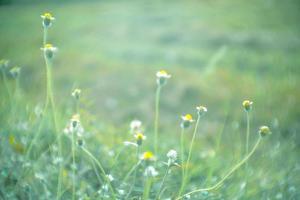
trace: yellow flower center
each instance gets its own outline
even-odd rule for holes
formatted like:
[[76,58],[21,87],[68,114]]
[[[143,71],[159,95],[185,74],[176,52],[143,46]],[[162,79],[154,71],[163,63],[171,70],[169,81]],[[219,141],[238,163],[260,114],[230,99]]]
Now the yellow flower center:
[[146,160],[151,160],[154,156],[152,152],[148,151],[143,154],[143,159]]
[[139,140],[143,140],[144,139],[144,135],[142,133],[138,133],[136,136],[136,139]]
[[185,117],[186,120],[191,121],[192,119],[192,115],[190,114],[186,114]]
[[47,12],[46,14],[45,12],[43,16],[48,19],[51,19],[52,18],[52,14]]
[[45,44],[44,48],[47,48],[45,49],[49,48],[48,49],[54,47],[53,46],[52,44]]
[[162,75],[167,75],[168,74],[165,70],[161,70],[158,72]]

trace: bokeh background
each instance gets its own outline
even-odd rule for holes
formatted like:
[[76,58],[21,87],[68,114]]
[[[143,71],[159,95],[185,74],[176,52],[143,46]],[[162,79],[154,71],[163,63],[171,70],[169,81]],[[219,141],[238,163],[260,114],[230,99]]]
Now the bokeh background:
[[[151,135],[153,127],[155,85],[155,72],[160,69],[166,69],[173,76],[163,89],[161,101],[161,128],[163,137],[172,138],[174,145],[178,142],[180,115],[186,113],[195,113],[195,106],[201,104],[206,105],[209,111],[202,123],[198,138],[203,142],[197,146],[200,156],[214,147],[216,137],[221,134],[222,140],[220,145],[228,157],[240,158],[243,153],[236,151],[245,137],[245,113],[241,105],[243,100],[249,99],[254,102],[251,117],[251,141],[255,140],[258,127],[263,124],[270,126],[273,132],[262,151],[263,156],[257,162],[266,174],[262,184],[270,185],[267,195],[262,197],[292,199],[299,197],[300,173],[300,134],[300,94],[299,90],[300,80],[300,2],[296,0],[254,0],[250,1],[230,0],[174,0],[158,1],[136,0],[124,1],[118,0],[102,1],[17,1],[4,0],[0,2],[0,57],[11,60],[12,65],[22,66],[21,84],[24,91],[23,95],[31,105],[37,105],[45,100],[45,71],[43,58],[40,49],[42,42],[42,29],[40,15],[46,11],[52,12],[56,19],[49,31],[49,40],[59,49],[54,62],[54,76],[55,98],[59,108],[68,114],[71,90],[78,86],[83,92],[82,108],[83,116],[89,116],[91,122],[104,130],[109,127],[114,129],[117,135],[122,135],[122,130],[127,130],[128,124],[132,119],[141,119],[145,125],[146,132]],[[223,167],[216,164],[216,168]]]

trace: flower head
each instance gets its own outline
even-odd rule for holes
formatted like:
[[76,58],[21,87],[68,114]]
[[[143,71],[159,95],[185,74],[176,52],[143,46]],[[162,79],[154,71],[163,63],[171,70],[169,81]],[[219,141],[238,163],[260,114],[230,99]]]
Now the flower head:
[[168,160],[168,164],[169,166],[173,164],[174,164],[177,159],[177,152],[176,151],[172,149],[173,150],[170,150],[167,154]]
[[81,99],[80,98],[81,92],[81,90],[77,88],[75,89],[74,90],[71,95],[77,100]]
[[4,69],[8,68],[9,64],[9,60],[3,59],[1,60],[0,61],[0,70],[6,70]]
[[144,176],[149,177],[154,177],[158,175],[158,173],[154,167],[153,166],[149,166],[145,169]]
[[131,133],[136,133],[141,131],[142,127],[142,122],[139,120],[135,120],[131,121],[130,125],[130,129]]
[[51,44],[45,44],[43,48],[40,49],[43,51],[44,51],[46,58],[51,59],[56,51],[57,51],[57,48],[55,47]]
[[246,112],[249,112],[251,110],[253,102],[248,100],[245,100],[245,102],[244,100],[242,104]]
[[165,83],[166,85],[167,79],[171,78],[171,75],[169,74],[164,70],[161,70],[156,73],[157,80],[157,84],[160,86],[164,85]]
[[147,151],[145,152],[144,152],[142,156],[142,160],[149,161],[155,160],[154,154],[152,152],[148,151]]
[[139,133],[135,134],[135,136],[137,145],[140,145],[138,146],[142,145],[143,140],[147,139],[146,138],[146,136],[141,133]]
[[198,106],[196,107],[198,115],[201,116],[202,116],[208,111],[206,107],[204,106]]
[[194,122],[193,118],[191,114],[188,114],[181,116],[182,122],[181,123],[181,127],[183,128],[187,128],[192,124],[190,123]]
[[56,19],[53,17],[51,13],[47,12],[45,13],[42,15],[41,16],[42,20],[43,18],[43,26],[46,28],[50,27],[52,25],[52,21]]
[[259,134],[263,137],[271,134],[270,128],[267,126],[261,126],[259,129]]

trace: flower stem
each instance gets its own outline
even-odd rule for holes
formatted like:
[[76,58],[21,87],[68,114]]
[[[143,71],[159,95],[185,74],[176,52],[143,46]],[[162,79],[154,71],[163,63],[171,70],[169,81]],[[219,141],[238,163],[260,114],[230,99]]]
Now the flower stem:
[[170,167],[170,166],[169,164],[164,175],[162,181],[160,185],[159,190],[155,198],[157,200],[161,199],[160,198],[160,195],[162,191],[164,183],[165,183],[165,180],[168,174]]
[[[134,170],[134,177],[132,185],[129,190],[128,195],[127,193],[126,199],[128,199],[131,193],[133,188],[134,188],[137,176],[137,171],[138,167],[137,166]],[[139,156],[140,146],[138,146],[137,149],[136,153],[136,157],[137,161],[139,161],[139,157],[137,156]]]
[[157,155],[158,151],[158,131],[159,115],[159,108],[160,98],[161,86],[159,85],[158,84],[156,92],[155,105],[155,113],[154,130],[154,155],[158,156]]
[[[246,156],[248,154],[249,150],[249,142],[250,128],[250,116],[248,111],[246,112],[247,120],[247,128],[246,132],[247,130],[246,135]],[[247,166],[247,163],[246,164]]]
[[179,192],[178,196],[179,195],[180,196],[182,192],[182,188],[184,180],[185,169],[184,166],[184,159],[185,161],[184,156],[184,129],[182,126],[181,131],[181,140],[180,138],[181,143],[180,147],[181,157],[181,163],[182,175],[181,186]]
[[72,131],[72,158],[73,162],[72,171],[73,174],[72,179],[73,184],[72,185],[72,200],[75,200],[75,168],[76,170],[75,165],[75,144],[74,131]]
[[184,169],[184,176],[183,181],[181,187],[180,193],[183,193],[186,185],[187,183],[188,175],[187,168],[189,165],[192,153],[194,143],[200,120],[200,115],[198,115],[196,122],[196,123],[193,134],[189,149],[188,158],[187,157],[186,167],[182,168]]
[[231,175],[245,163],[253,154],[255,152],[261,141],[261,137],[260,135],[256,143],[253,148],[250,152],[250,153],[245,156],[244,159],[243,159],[238,163],[218,182],[214,185],[210,187],[197,189],[185,194],[182,196],[176,198],[175,200],[183,199],[185,197],[183,196],[190,195],[196,193],[205,191],[209,191],[214,190],[220,187],[229,176]]
[[105,179],[106,184],[108,185],[109,189],[110,190],[114,200],[115,198],[116,200],[116,196],[113,188],[111,184],[109,179],[108,178],[106,173],[103,167],[99,161],[95,158],[91,152],[86,149],[87,148],[82,147],[82,150],[96,163],[100,170],[103,175],[102,174],[104,181]]
[[146,180],[146,182],[144,186],[143,198],[141,199],[145,200],[148,200],[149,198],[149,194],[151,189],[152,183],[152,177],[147,177]]

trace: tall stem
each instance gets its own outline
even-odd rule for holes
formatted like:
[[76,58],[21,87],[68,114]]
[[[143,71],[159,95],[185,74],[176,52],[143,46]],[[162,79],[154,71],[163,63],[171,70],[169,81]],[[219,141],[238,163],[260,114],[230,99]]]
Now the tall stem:
[[181,140],[180,144],[181,142],[180,146],[181,158],[181,163],[182,175],[181,186],[179,192],[178,196],[179,195],[180,196],[182,192],[182,188],[184,180],[185,169],[184,164],[184,159],[185,161],[184,156],[184,129],[182,126],[181,131],[181,137],[180,142]]
[[220,187],[229,176],[231,175],[245,163],[253,154],[257,148],[259,144],[261,141],[261,137],[260,135],[256,143],[253,148],[250,152],[250,153],[245,156],[244,159],[243,159],[238,163],[218,182],[214,185],[210,187],[206,188],[197,189],[188,193],[184,194],[184,195],[177,198],[175,200],[183,199],[184,197],[184,196],[193,194],[198,192],[209,191],[214,190]]
[[110,182],[109,178],[108,178],[106,173],[100,162],[94,157],[92,153],[87,150],[86,148],[82,147],[82,150],[96,163],[100,170],[103,175],[102,174],[104,181],[105,179],[106,184],[108,185],[109,189],[110,190],[114,200],[115,198],[116,200],[116,196],[113,188]]
[[73,174],[72,179],[73,184],[72,185],[72,199],[75,200],[75,168],[76,170],[75,165],[75,144],[74,131],[72,131],[72,158],[73,162],[72,171]]
[[146,200],[150,199],[149,198],[149,194],[151,189],[152,183],[152,177],[147,177],[146,180],[144,187],[143,198],[141,199]]
[[[137,171],[138,167],[137,166],[134,170],[134,176],[133,183],[129,190],[128,195],[127,193],[126,199],[128,199],[131,193],[133,188],[134,188],[137,176]],[[139,156],[138,158],[139,154],[140,146],[138,146],[137,149],[136,154],[136,158],[138,162],[139,160]]]
[[158,149],[158,131],[159,115],[159,110],[160,96],[161,86],[159,85],[158,84],[156,92],[155,105],[155,113],[154,130],[154,153],[157,157]]
[[189,149],[188,158],[187,157],[186,167],[184,167],[184,176],[182,184],[180,193],[183,193],[186,185],[187,183],[188,175],[187,168],[189,165],[192,153],[194,143],[196,135],[197,132],[200,119],[200,115],[198,115],[196,122],[196,123],[193,134]]
[[159,190],[155,198],[157,200],[161,199],[160,198],[160,195],[162,191],[163,187],[164,184],[170,168],[170,166],[169,164],[164,175],[162,181],[160,185]]
[[250,116],[248,111],[246,112],[247,120],[247,128],[246,132],[247,130],[246,135],[246,156],[248,154],[249,148],[249,142],[250,128]]

